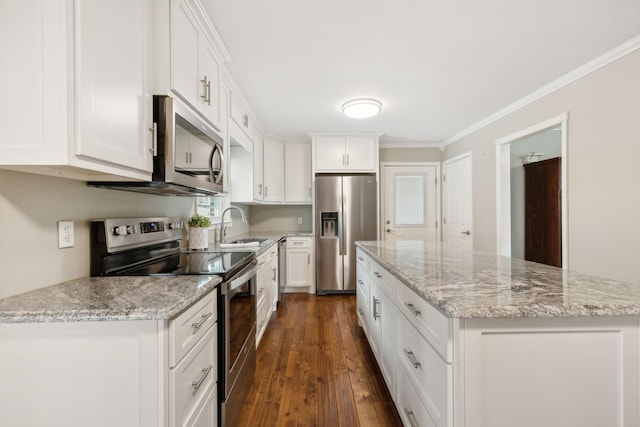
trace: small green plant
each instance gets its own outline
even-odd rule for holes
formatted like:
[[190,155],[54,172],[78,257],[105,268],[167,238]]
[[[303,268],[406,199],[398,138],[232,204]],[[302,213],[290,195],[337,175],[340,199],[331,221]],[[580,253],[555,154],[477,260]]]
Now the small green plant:
[[210,227],[211,223],[210,219],[207,217],[198,214],[194,214],[188,221],[188,226],[194,228],[206,228]]

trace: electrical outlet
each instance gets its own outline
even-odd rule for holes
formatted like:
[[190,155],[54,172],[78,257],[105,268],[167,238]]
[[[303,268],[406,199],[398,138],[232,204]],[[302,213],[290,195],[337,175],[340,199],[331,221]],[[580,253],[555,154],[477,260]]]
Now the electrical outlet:
[[303,219],[302,217],[298,217],[297,220],[298,225],[302,225],[303,223]]
[[65,248],[74,247],[74,221],[58,221],[58,230],[59,248]]

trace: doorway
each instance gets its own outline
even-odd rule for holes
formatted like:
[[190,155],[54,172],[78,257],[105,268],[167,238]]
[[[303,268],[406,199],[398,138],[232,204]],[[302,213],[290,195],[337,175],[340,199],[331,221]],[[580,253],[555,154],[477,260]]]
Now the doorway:
[[381,237],[387,241],[421,239],[436,241],[440,239],[439,233],[440,213],[440,187],[438,178],[440,174],[440,164],[431,162],[411,163],[382,162],[382,221],[381,228]]
[[[497,195],[497,254],[520,259],[527,259],[568,268],[567,195],[566,175],[567,167],[567,139],[566,135],[568,115],[566,113],[496,141]],[[542,178],[552,183],[544,196],[539,193],[543,186]],[[531,254],[532,245],[536,246],[543,256]],[[529,182],[529,199],[527,202],[525,181]],[[532,213],[531,206],[547,209]],[[554,204],[548,205],[544,200],[555,200]],[[557,256],[549,257],[552,251],[558,252]],[[559,234],[556,238],[552,236],[553,229]]]
[[443,162],[443,242],[449,245],[469,249],[473,249],[473,232],[472,228],[473,222],[472,189],[472,158],[470,151]]

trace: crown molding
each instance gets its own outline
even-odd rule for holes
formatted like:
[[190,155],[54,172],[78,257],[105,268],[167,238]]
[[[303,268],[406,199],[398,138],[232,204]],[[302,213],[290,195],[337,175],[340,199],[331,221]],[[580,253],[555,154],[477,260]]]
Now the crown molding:
[[514,112],[542,98],[547,95],[564,87],[577,80],[590,74],[635,51],[640,48],[640,34],[604,54],[592,60],[515,102],[480,121],[468,128],[448,138],[441,143],[441,148],[445,147]]
[[379,145],[380,149],[386,148],[384,149],[395,148],[434,148],[441,149],[441,143],[435,142],[380,142]]

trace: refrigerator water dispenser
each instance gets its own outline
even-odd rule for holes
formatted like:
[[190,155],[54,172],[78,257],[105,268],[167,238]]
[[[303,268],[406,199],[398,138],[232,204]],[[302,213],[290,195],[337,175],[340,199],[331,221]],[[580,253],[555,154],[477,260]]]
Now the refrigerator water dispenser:
[[338,238],[338,212],[321,212],[321,237],[326,238],[328,237],[333,238]]

